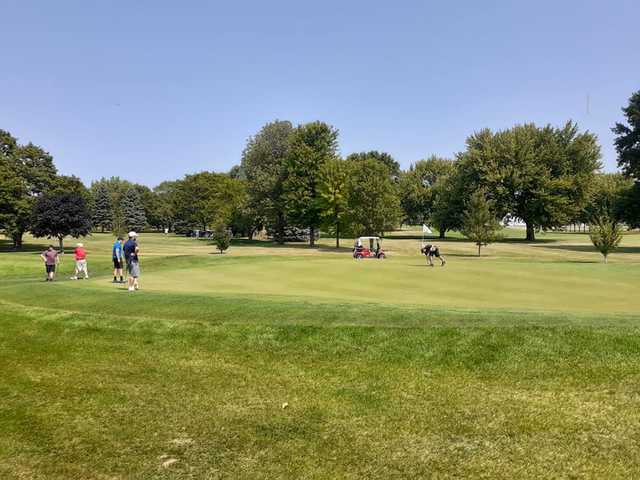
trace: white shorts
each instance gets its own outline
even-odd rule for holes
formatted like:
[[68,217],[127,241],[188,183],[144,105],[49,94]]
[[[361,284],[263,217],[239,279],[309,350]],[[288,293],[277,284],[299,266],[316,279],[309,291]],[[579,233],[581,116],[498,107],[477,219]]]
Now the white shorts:
[[83,272],[87,273],[87,261],[85,260],[76,260],[76,270],[78,273]]

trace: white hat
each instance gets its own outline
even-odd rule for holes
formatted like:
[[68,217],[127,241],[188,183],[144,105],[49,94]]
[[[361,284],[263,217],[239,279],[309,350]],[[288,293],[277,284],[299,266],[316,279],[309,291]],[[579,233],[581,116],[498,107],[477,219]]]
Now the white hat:
[[128,233],[128,237],[137,237],[137,233],[135,231],[131,231]]
[[83,244],[81,243],[77,243],[76,246],[79,247],[83,247]]

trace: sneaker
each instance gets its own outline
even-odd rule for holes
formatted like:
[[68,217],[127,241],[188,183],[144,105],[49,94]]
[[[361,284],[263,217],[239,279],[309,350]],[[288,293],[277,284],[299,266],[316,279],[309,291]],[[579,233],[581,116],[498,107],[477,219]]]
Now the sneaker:
[[74,276],[70,277],[70,280],[78,280],[78,277],[77,276]]

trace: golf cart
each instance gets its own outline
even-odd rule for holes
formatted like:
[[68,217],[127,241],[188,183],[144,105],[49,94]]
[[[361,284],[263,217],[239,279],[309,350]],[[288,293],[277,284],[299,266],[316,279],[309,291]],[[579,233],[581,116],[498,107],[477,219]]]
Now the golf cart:
[[386,257],[381,245],[381,241],[379,237],[359,237],[356,241],[353,250],[353,256],[355,259],[372,258],[383,259]]

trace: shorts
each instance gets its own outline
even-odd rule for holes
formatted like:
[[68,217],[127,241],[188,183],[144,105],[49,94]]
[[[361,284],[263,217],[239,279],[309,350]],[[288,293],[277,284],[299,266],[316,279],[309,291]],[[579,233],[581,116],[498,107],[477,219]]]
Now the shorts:
[[429,256],[434,257],[434,256],[438,258],[440,258],[440,252],[438,251],[434,252],[430,252],[429,255]]
[[56,265],[51,265],[47,264],[46,266],[45,264],[46,269],[46,273],[54,273],[56,269]]
[[140,274],[140,269],[139,262],[135,261],[129,261],[127,265],[127,270],[129,275],[134,278],[138,278]]
[[123,268],[123,264],[122,259],[117,257],[113,257],[113,263],[114,269],[121,269]]
[[87,273],[87,261],[85,260],[76,260],[76,270],[78,273],[83,272]]

